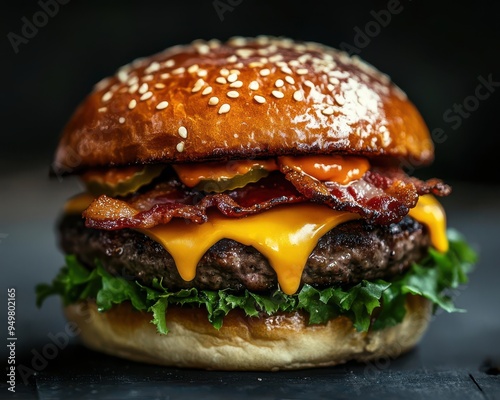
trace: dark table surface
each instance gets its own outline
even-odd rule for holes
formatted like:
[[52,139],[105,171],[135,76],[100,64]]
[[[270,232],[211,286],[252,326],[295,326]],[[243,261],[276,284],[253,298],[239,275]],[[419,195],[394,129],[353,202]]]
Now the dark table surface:
[[[66,198],[82,190],[79,183],[71,178],[61,182],[47,179],[47,166],[42,163],[38,166],[10,172],[4,167],[1,178],[0,237],[1,287],[4,304],[0,307],[4,341],[0,347],[2,363],[7,367],[7,289],[14,287],[16,291],[16,366],[22,369],[24,376],[16,376],[16,394],[7,391],[5,374],[0,383],[0,399],[72,399],[76,398],[131,399],[153,398],[158,399],[219,399],[248,398],[271,399],[360,398],[366,399],[395,398],[419,399],[434,398],[500,399],[500,264],[497,251],[500,247],[500,188],[455,183],[453,196],[443,201],[448,213],[449,225],[458,228],[480,252],[480,261],[468,285],[455,293],[456,303],[469,311],[463,314],[437,313],[422,341],[415,350],[395,360],[387,359],[368,364],[352,363],[337,367],[285,372],[222,372],[165,368],[126,361],[93,352],[80,345],[77,339],[50,352],[53,338],[67,327],[62,315],[60,300],[51,297],[40,310],[36,308],[33,288],[37,283],[50,281],[64,261],[56,245],[54,222]],[[51,359],[39,358],[45,352]]]

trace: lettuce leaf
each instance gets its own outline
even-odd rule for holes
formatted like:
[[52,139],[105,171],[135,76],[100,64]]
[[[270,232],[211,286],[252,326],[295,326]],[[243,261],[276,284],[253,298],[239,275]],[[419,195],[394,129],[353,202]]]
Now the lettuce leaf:
[[376,330],[399,324],[405,316],[405,297],[409,294],[419,295],[431,300],[435,308],[440,307],[449,312],[463,312],[454,306],[450,292],[467,282],[467,276],[477,259],[477,255],[456,231],[448,230],[450,249],[444,254],[431,249],[427,257],[418,264],[414,264],[407,273],[388,282],[380,279],[373,281],[363,281],[349,288],[333,287],[318,289],[306,284],[295,295],[287,295],[278,289],[272,293],[236,292],[229,290],[198,290],[194,288],[172,291],[165,288],[160,280],[154,280],[151,286],[145,286],[136,281],[109,274],[97,259],[95,269],[89,270],[80,264],[74,255],[67,255],[66,263],[51,284],[41,284],[36,287],[37,305],[41,305],[46,298],[52,295],[60,295],[65,305],[89,298],[95,299],[99,311],[105,312],[115,304],[129,301],[136,310],[151,312],[152,322],[160,334],[168,333],[166,315],[170,304],[188,307],[205,307],[209,320],[216,329],[222,328],[224,318],[232,309],[242,309],[247,316],[256,317],[263,314],[270,315],[280,312],[303,310],[309,317],[309,324],[321,324],[340,315],[349,317],[358,331]]

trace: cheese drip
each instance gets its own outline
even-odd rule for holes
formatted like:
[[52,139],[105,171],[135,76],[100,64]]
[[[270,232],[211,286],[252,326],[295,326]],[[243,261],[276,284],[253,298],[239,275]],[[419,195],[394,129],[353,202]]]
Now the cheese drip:
[[171,254],[182,278],[187,281],[194,279],[197,264],[208,249],[221,239],[232,239],[245,245],[253,247],[265,256],[276,273],[281,289],[288,294],[294,294],[299,287],[303,269],[319,238],[336,226],[346,221],[359,218],[358,214],[335,211],[324,205],[306,203],[292,206],[282,206],[240,219],[227,218],[218,213],[211,213],[207,222],[200,225],[185,222],[177,219],[165,224],[141,231],[157,241]]
[[[216,211],[209,213],[208,222],[199,225],[176,218],[166,224],[147,229],[139,230],[158,242],[171,254],[182,278],[187,281],[194,279],[197,265],[207,250],[221,239],[232,239],[248,246],[252,246],[265,256],[276,273],[281,289],[288,294],[294,294],[299,287],[302,274],[308,258],[320,238],[330,230],[343,222],[360,218],[357,214],[332,210],[327,206],[310,203],[283,205],[261,213],[238,219],[225,217]],[[420,196],[417,206],[411,210],[408,215],[428,227],[432,246],[442,253],[449,249],[446,234],[446,217],[443,209],[437,200],[431,195]],[[65,208],[66,212],[81,212],[92,200],[91,196],[81,195],[69,201]]]
[[419,197],[419,200],[416,207],[410,210],[408,215],[417,221],[425,225],[428,229],[430,236],[432,246],[440,252],[444,253],[448,251],[449,244],[446,233],[446,215],[443,208],[433,195],[424,195]]

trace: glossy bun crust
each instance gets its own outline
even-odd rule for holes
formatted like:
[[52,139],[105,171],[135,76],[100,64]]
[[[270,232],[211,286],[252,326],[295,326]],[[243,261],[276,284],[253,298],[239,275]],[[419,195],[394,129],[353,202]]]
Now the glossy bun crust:
[[223,326],[219,331],[213,328],[202,309],[183,309],[169,306],[167,317],[167,326],[170,331],[166,336],[158,334],[154,325],[150,324],[151,315],[133,310],[129,304],[123,303],[106,312],[99,313],[94,302],[87,301],[67,306],[65,310],[67,318],[77,324],[82,340],[89,348],[112,355],[137,361],[168,366],[223,370],[276,370],[309,368],[340,364],[351,360],[364,361],[386,357],[394,358],[411,349],[421,338],[430,320],[431,308],[429,301],[417,296],[407,296],[407,313],[402,323],[380,331],[361,333],[355,330],[350,320],[341,316],[323,325],[307,325],[305,316],[298,312],[258,318],[245,317],[242,312],[232,311],[225,317]]
[[319,44],[272,37],[259,37],[254,39],[234,38],[225,43],[197,41],[185,46],[175,46],[153,56],[135,61],[119,69],[115,75],[100,82],[78,108],[65,128],[57,150],[53,168],[56,173],[70,173],[97,166],[182,162],[307,154],[352,153],[372,156],[385,155],[411,159],[416,163],[429,163],[433,157],[432,142],[422,117],[403,92],[384,75],[358,58]]

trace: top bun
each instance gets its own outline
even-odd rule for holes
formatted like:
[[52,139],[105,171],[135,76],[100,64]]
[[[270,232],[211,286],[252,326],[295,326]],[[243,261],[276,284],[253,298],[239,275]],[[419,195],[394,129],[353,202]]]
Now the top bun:
[[234,159],[283,155],[327,154],[338,153],[372,156],[391,156],[428,164],[433,159],[433,147],[428,130],[420,114],[406,96],[389,78],[358,58],[316,43],[293,41],[289,39],[263,36],[255,38],[234,37],[224,44],[218,41],[196,41],[189,45],[172,47],[151,57],[136,60],[120,68],[115,75],[100,82],[78,108],[65,128],[58,147],[53,168],[56,173],[76,172],[89,167]]

